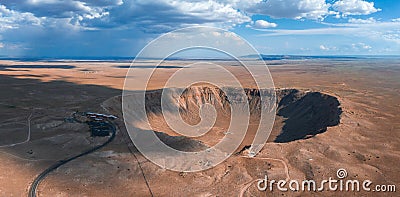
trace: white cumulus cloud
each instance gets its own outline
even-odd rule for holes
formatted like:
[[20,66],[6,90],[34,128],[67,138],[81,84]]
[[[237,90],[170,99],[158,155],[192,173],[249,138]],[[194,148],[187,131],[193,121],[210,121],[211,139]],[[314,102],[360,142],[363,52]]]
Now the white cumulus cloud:
[[49,0],[43,1],[25,0],[17,3],[13,0],[5,0],[1,3],[20,12],[29,12],[38,17],[43,17],[57,19],[68,19],[72,25],[97,28],[136,27],[151,32],[162,32],[189,25],[203,24],[204,25],[211,25],[223,27],[229,27],[251,21],[250,17],[244,13],[240,11],[231,2],[221,2],[216,0],[204,1],[176,0],[155,0],[151,1],[143,0],[111,0],[107,1],[85,0]]
[[0,5],[0,31],[4,30],[17,28],[21,26],[22,25],[40,25],[41,21],[41,19],[36,17],[31,13],[27,12],[20,12],[8,9],[8,8],[3,5]]
[[357,44],[352,44],[352,48],[356,50],[368,50],[373,48],[371,46],[364,43],[355,43]]
[[322,50],[328,50],[328,48],[323,45],[320,45],[319,49],[320,48]]
[[394,19],[390,20],[393,22],[400,22],[400,18],[396,18]]
[[244,7],[244,10],[250,13],[257,14],[262,14],[270,16],[276,18],[288,18],[299,19],[303,18],[312,19],[323,19],[327,15],[331,13],[329,10],[330,4],[325,2],[325,0],[284,0],[286,1],[278,0],[272,0],[266,1],[260,0],[256,3],[250,4]]
[[323,45],[320,45],[319,49],[320,47],[320,49],[325,51],[329,50],[329,48]]
[[270,28],[277,27],[277,24],[275,23],[270,22],[263,20],[257,20],[253,23],[253,27],[262,29],[265,28]]
[[350,23],[363,24],[370,24],[378,22],[372,17],[371,17],[367,19],[359,19],[351,18],[347,21]]
[[362,0],[340,0],[336,2],[332,5],[333,9],[340,12],[345,16],[350,15],[366,15],[381,11],[381,9],[377,8],[374,7],[374,2],[369,2]]
[[332,51],[333,49],[333,51],[337,50],[337,47],[333,46],[334,47],[329,47],[324,45],[320,45],[319,48],[324,51]]
[[[191,0],[109,0],[105,1],[91,0],[22,0],[18,1],[12,0],[1,0],[1,8],[27,19],[36,20],[44,26],[58,24],[67,27],[71,26],[80,29],[131,28],[143,29],[146,32],[163,32],[190,25],[206,25],[217,26],[227,28],[236,26],[242,24],[250,24],[249,26],[257,28],[265,28],[276,27],[277,24],[263,20],[251,24],[251,17],[256,14],[268,16],[272,18],[279,18],[302,19],[321,20],[330,15],[360,15],[373,13],[381,10],[374,7],[374,3],[361,0],[339,0],[333,3],[328,3],[331,1],[321,0],[249,0],[245,1],[235,0],[211,0],[207,1]],[[17,20],[0,17],[0,23],[3,29],[17,26],[23,21],[27,22],[27,20]]]

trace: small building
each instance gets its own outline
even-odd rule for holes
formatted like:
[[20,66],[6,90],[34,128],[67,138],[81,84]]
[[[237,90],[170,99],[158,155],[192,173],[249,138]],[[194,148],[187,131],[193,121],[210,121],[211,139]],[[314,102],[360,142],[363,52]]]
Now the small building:
[[89,127],[91,132],[91,136],[94,137],[100,137],[109,136],[111,131],[112,131],[112,126],[109,124],[105,122],[89,121],[91,122],[88,122]]
[[103,137],[108,136],[110,135],[110,131],[107,129],[108,130],[102,129],[91,129],[91,136],[94,137]]
[[92,138],[93,137],[99,137],[110,136],[110,134],[114,129],[112,125],[107,121],[109,120],[113,120],[117,118],[117,117],[113,115],[108,115],[99,113],[87,112],[80,114],[85,117],[85,121],[81,120],[81,122],[86,122],[89,126]]

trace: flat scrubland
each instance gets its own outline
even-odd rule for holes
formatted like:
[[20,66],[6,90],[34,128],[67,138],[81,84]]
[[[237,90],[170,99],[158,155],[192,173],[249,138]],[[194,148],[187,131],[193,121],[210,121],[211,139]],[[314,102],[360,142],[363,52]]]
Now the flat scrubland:
[[[336,178],[336,172],[340,167],[347,170],[349,179],[370,180],[375,184],[394,184],[399,187],[400,179],[400,87],[400,60],[390,59],[361,59],[353,60],[327,59],[323,60],[283,60],[267,62],[276,87],[279,104],[275,124],[268,142],[257,156],[251,159],[243,157],[246,148],[252,140],[246,138],[235,155],[212,169],[195,173],[175,172],[163,169],[150,162],[137,151],[130,141],[122,119],[120,98],[126,73],[131,63],[125,62],[76,62],[72,61],[36,62],[1,61],[0,66],[0,166],[0,196],[26,196],[31,182],[40,173],[55,162],[74,155],[104,142],[107,138],[91,137],[88,126],[71,120],[72,114],[77,111],[83,112],[88,111],[113,114],[119,117],[114,123],[118,126],[116,139],[101,150],[71,162],[51,173],[40,185],[38,191],[39,196],[150,196],[150,190],[156,196],[265,196],[265,192],[258,191],[253,181],[268,175],[272,179],[314,180],[318,182],[329,177]],[[168,128],[160,115],[154,110],[150,118],[154,130],[161,133],[171,146],[180,149],[198,149],[215,144],[223,135],[229,120],[229,115],[222,113],[211,133],[199,138],[182,140]],[[149,88],[157,92],[172,74],[186,65],[188,61],[167,61],[155,72]],[[225,68],[236,74],[250,91],[254,86],[240,67],[230,62],[222,62]],[[272,191],[273,196],[338,196],[336,192],[286,192]],[[210,87],[202,86],[191,88],[183,99],[187,103],[195,103],[190,100],[196,94],[202,98],[209,98]],[[186,113],[187,122],[194,124],[198,121],[196,105],[191,105]],[[361,195],[366,196],[380,195],[395,196],[395,193],[359,192],[342,192],[339,196]],[[152,69],[154,62],[144,61],[134,64],[137,71],[135,77],[140,75],[141,70]],[[218,103],[224,106],[224,97],[218,97]],[[155,103],[150,109],[158,109]]]

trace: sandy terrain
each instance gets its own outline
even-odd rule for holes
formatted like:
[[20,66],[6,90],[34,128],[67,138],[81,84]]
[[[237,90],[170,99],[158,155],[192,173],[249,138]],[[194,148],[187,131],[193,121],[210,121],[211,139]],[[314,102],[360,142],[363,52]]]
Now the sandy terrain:
[[[340,167],[347,170],[349,179],[371,180],[374,184],[399,185],[400,181],[400,120],[400,60],[377,59],[343,60],[330,60],[272,61],[268,63],[276,88],[300,91],[294,97],[300,99],[305,97],[307,91],[316,94],[307,96],[304,102],[291,105],[290,101],[278,109],[286,108],[278,113],[274,129],[267,144],[255,158],[244,157],[239,151],[249,143],[244,142],[237,154],[212,169],[195,173],[175,172],[163,169],[146,160],[132,145],[127,135],[122,118],[117,119],[115,123],[118,127],[116,139],[99,151],[68,163],[49,175],[40,185],[38,191],[38,196],[152,196],[264,196],[272,192],[259,192],[256,187],[256,181],[266,174],[272,179],[293,179],[297,180],[312,179],[319,181],[331,177],[336,178],[336,172]],[[70,121],[71,115],[76,111],[90,111],[115,114],[121,118],[121,112],[119,107],[122,88],[129,63],[101,62],[34,62],[0,61],[0,113],[1,117],[0,124],[0,196],[26,196],[31,182],[38,174],[57,161],[79,153],[89,148],[106,141],[106,137],[91,137],[87,125]],[[355,194],[361,196],[398,196],[398,193],[358,192],[281,192],[274,190],[272,196],[349,196]],[[161,88],[170,75],[188,62],[182,61],[170,61],[157,70],[152,81],[149,85],[152,90]],[[240,68],[229,62],[223,62],[227,69],[235,73],[248,88],[253,88],[252,82]],[[221,121],[212,133],[218,135],[195,139],[211,146],[223,131],[225,122]],[[156,115],[152,120],[156,131],[174,136]],[[325,119],[303,118],[311,113],[306,106],[316,106],[327,110],[325,104],[332,107],[327,111],[316,111],[315,114]],[[286,136],[278,137],[285,129],[289,132],[300,131],[304,134],[291,138]],[[193,141],[172,138],[170,143],[184,146]],[[150,69],[153,63],[149,61],[144,61],[135,66],[142,69]]]

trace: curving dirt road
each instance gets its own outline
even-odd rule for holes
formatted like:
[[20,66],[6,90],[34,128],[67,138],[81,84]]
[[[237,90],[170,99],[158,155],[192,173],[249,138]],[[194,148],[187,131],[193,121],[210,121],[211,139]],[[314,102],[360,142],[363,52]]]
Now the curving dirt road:
[[53,171],[63,165],[71,161],[76,159],[94,152],[102,148],[111,142],[115,137],[116,133],[116,129],[115,125],[112,122],[108,121],[104,121],[111,126],[112,130],[112,134],[108,140],[102,144],[98,146],[92,148],[84,152],[72,157],[62,160],[59,161],[48,168],[36,177],[34,181],[32,183],[28,193],[28,197],[36,197],[37,191],[37,189],[41,181],[43,181],[46,176]]
[[[284,165],[286,177],[286,179],[284,180],[288,181],[290,180],[289,171],[288,167],[285,161],[281,159],[273,158],[268,158],[256,157],[240,156],[243,158],[253,159],[266,160],[276,161],[280,162]],[[250,181],[244,184],[246,185],[240,190],[239,197],[243,197],[244,194],[247,190],[253,183],[257,181],[261,180],[263,179],[254,179]]]

